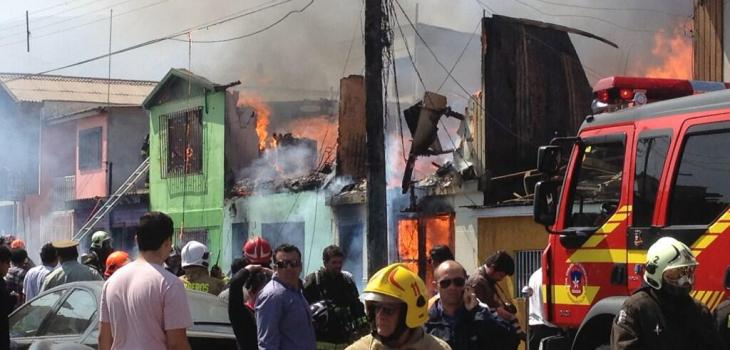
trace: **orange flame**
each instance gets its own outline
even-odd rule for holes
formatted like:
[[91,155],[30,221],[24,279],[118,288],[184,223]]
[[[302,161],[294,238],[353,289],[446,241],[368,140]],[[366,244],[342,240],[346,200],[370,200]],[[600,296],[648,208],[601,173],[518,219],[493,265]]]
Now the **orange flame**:
[[286,129],[291,131],[292,135],[298,138],[308,138],[317,141],[317,148],[318,155],[326,157],[329,155],[334,156],[336,148],[338,124],[336,119],[326,115],[316,117],[295,119],[286,126]]
[[271,112],[271,108],[266,104],[260,96],[248,94],[239,96],[238,107],[247,107],[251,108],[255,111],[256,119],[256,131],[259,141],[259,150],[262,151],[268,146],[275,145],[275,141],[269,136],[269,128]]
[[685,34],[686,28],[691,28],[692,23],[689,21],[673,27],[671,34],[663,29],[654,34],[654,41],[652,51],[653,58],[661,62],[659,65],[651,65],[634,71],[631,75],[660,78],[692,79],[693,56],[692,39]]

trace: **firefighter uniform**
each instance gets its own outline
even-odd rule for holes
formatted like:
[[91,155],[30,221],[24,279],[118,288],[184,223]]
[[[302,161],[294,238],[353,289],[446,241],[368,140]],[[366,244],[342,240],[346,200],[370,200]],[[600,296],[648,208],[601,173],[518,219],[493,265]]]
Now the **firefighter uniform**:
[[344,272],[334,273],[327,272],[323,267],[305,277],[303,293],[310,304],[326,300],[329,306],[325,324],[315,327],[318,342],[316,347],[321,350],[339,350],[343,349],[354,340],[367,333],[367,319],[365,315],[364,306],[360,300],[356,285],[348,273]]
[[707,307],[689,296],[680,297],[664,295],[661,291],[646,287],[639,290],[625,301],[622,308],[614,321],[611,335],[612,349],[616,350],[627,349],[665,349],[722,349],[719,337],[715,330],[715,322]]
[[730,347],[730,299],[722,302],[718,306],[715,310],[715,317],[717,325],[718,332],[720,336],[724,342],[726,349]]
[[185,275],[181,276],[180,279],[184,284],[186,289],[194,290],[208,293],[218,296],[224,288],[224,282],[221,280],[210,276],[206,268],[197,266],[191,266],[189,267],[184,267]]

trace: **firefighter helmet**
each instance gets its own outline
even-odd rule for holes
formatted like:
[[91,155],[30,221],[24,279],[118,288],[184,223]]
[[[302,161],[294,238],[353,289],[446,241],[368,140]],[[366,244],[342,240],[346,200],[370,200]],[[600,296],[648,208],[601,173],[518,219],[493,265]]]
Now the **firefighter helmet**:
[[209,265],[209,251],[207,247],[203,244],[199,242],[195,241],[189,241],[182,249],[181,256],[182,260],[182,264],[181,264],[183,268],[190,266],[199,266],[207,268]]
[[108,256],[106,262],[106,269],[103,275],[108,278],[117,270],[128,263],[130,261],[128,253],[121,251],[115,251]]
[[661,289],[663,284],[663,275],[665,271],[685,267],[693,267],[699,265],[691,251],[685,244],[671,237],[663,237],[658,240],[648,249],[644,276],[644,280],[654,289]]
[[399,301],[406,304],[406,312],[405,323],[408,328],[417,328],[422,326],[428,320],[427,297],[426,295],[427,291],[424,283],[420,277],[402,264],[392,264],[380,270],[371,278],[364,290],[364,299],[367,301],[379,301],[383,302],[394,301]]
[[264,237],[258,236],[248,240],[243,247],[243,255],[248,259],[250,263],[259,265],[268,266],[271,264],[272,253],[272,249],[270,244]]
[[111,241],[111,238],[107,232],[101,230],[93,233],[91,243],[91,247],[94,248],[100,248],[102,247],[104,242]]
[[10,248],[13,249],[25,249],[26,247],[25,243],[23,240],[19,239],[14,239],[10,244]]

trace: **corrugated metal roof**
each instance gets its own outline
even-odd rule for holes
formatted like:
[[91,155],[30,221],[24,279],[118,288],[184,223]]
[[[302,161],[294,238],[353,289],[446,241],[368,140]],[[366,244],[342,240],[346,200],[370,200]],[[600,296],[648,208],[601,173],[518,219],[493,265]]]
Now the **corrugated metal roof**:
[[14,73],[0,73],[0,79],[9,91],[18,101],[29,102],[54,101],[70,101],[104,103],[130,105],[140,105],[158,82],[150,81],[113,79],[48,75],[41,75]]

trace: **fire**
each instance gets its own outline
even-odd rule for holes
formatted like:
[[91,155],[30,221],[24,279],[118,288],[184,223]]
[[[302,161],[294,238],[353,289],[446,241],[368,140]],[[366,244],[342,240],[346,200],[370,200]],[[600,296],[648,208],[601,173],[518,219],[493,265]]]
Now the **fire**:
[[276,142],[269,134],[269,128],[271,112],[271,108],[266,104],[260,96],[249,94],[240,96],[237,105],[239,107],[248,107],[254,109],[256,120],[256,131],[259,141],[259,150],[262,151],[268,147],[276,147]]
[[337,132],[338,124],[335,118],[326,115],[295,119],[286,126],[286,129],[291,131],[294,136],[298,138],[308,138],[317,141],[317,153],[320,158],[334,158],[336,149],[337,139]]
[[648,77],[686,79],[691,79],[692,75],[693,59],[692,39],[685,34],[686,28],[691,28],[691,20],[674,26],[671,33],[663,29],[655,33],[653,47],[651,52],[654,60],[658,60],[661,64],[652,65],[634,70],[631,75],[635,75]]

